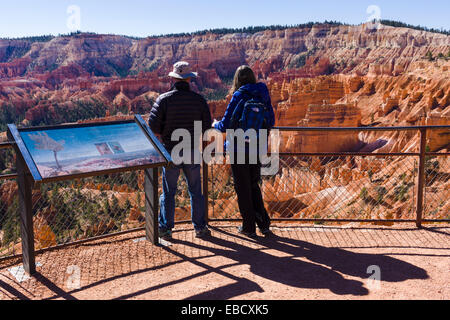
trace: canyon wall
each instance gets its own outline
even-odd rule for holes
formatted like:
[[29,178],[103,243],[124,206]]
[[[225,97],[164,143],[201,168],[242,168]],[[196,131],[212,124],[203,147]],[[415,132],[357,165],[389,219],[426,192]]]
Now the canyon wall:
[[[254,66],[255,70],[261,78],[266,78],[272,73],[283,72],[289,69],[297,69],[304,75],[322,73],[354,73],[362,75],[374,74],[395,75],[409,71],[413,63],[423,58],[429,50],[435,57],[440,53],[447,55],[450,48],[450,38],[445,35],[403,28],[396,28],[385,26],[376,31],[369,29],[366,25],[348,26],[317,25],[311,28],[296,28],[272,31],[268,30],[252,34],[213,34],[173,37],[150,38],[135,40],[123,36],[83,34],[58,37],[46,42],[27,43],[23,40],[0,40],[0,63],[18,64],[18,61],[27,62],[25,72],[11,72],[14,76],[43,74],[49,71],[68,66],[78,66],[92,76],[121,76],[143,72],[154,72],[158,75],[165,76],[175,62],[182,59],[191,62],[197,70],[214,71],[221,77],[230,76],[238,66],[245,63]],[[14,55],[5,53],[17,52]]]
[[[188,60],[199,73],[199,78],[192,83],[193,90],[202,92],[212,99],[228,90],[231,77],[236,67],[242,64],[250,64],[260,79],[268,84],[276,114],[276,126],[304,126],[415,125],[427,123],[448,124],[450,97],[449,73],[450,63],[445,57],[450,51],[450,36],[409,29],[383,26],[377,31],[365,25],[354,26],[322,25],[310,27],[263,31],[253,34],[212,34],[170,37],[152,37],[137,40],[122,36],[83,34],[57,37],[48,41],[34,42],[23,40],[0,40],[0,105],[10,105],[25,118],[25,125],[34,125],[51,121],[52,117],[69,121],[76,120],[77,114],[86,119],[79,110],[81,104],[97,110],[92,117],[100,117],[117,113],[148,113],[158,94],[169,89],[171,85],[167,75],[175,61]],[[340,134],[333,134],[333,143],[320,143],[309,133],[301,138],[298,134],[288,137],[284,146],[288,149],[317,150],[312,145],[331,146],[338,151],[355,149],[361,142],[369,145],[382,140],[388,142],[383,149],[401,150],[411,147],[406,133],[400,144],[395,135],[361,134],[358,139],[344,137],[338,142]],[[430,135],[430,149],[437,150],[448,144],[447,136],[441,132]],[[223,114],[230,96],[223,100],[210,101],[213,117],[220,118]],[[66,111],[74,116],[57,117]],[[429,62],[429,52],[435,59]]]

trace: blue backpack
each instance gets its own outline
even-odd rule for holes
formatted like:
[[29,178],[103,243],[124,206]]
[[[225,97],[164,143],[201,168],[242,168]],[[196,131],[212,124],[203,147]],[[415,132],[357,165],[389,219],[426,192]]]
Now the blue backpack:
[[248,91],[238,90],[242,93],[247,96],[242,99],[237,106],[234,111],[231,118],[231,128],[236,129],[242,129],[246,131],[250,129],[255,129],[257,132],[258,137],[259,135],[259,130],[264,128],[266,122],[269,117],[269,111],[266,105],[259,96],[254,96],[247,92]]

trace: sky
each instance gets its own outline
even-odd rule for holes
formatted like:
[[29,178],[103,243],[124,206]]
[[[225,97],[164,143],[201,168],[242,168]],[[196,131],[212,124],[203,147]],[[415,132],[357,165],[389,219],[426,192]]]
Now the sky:
[[143,37],[154,35],[197,31],[214,28],[235,28],[249,26],[274,25],[290,25],[316,21],[332,20],[352,24],[358,24],[377,18],[401,21],[406,23],[440,29],[450,30],[450,1],[446,0],[324,0],[319,1],[307,0],[145,0],[0,0],[0,37],[19,37],[51,34],[55,35],[68,33],[76,30],[106,34],[116,34]]

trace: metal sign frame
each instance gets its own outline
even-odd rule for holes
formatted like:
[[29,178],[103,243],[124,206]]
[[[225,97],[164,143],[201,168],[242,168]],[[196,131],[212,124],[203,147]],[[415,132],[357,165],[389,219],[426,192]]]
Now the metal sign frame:
[[[96,123],[78,124],[68,124],[64,125],[22,128],[18,128],[12,124],[8,124],[8,134],[11,140],[15,142],[16,152],[21,154],[36,186],[42,183],[47,183],[71,180],[82,178],[92,177],[116,173],[141,170],[170,165],[172,161],[170,154],[165,149],[140,115],[136,115],[134,120]],[[42,177],[33,158],[21,137],[20,133],[23,131],[29,132],[49,130],[77,128],[96,127],[106,126],[111,125],[126,124],[128,123],[136,123],[141,129],[144,134],[155,149],[164,159],[166,163],[158,163],[143,165],[119,168],[72,174],[48,178]]]
[[[159,244],[158,222],[159,204],[158,188],[159,174],[159,167],[172,166],[172,160],[170,155],[158,140],[145,121],[140,115],[136,115],[134,120],[109,122],[82,124],[72,124],[53,126],[25,128],[21,129],[12,124],[8,124],[8,138],[16,143],[13,144],[16,154],[17,179],[19,195],[19,210],[21,229],[22,252],[24,269],[29,275],[36,274],[34,238],[32,194],[34,189],[45,183],[72,180],[80,178],[93,177],[115,173],[144,170],[145,174],[145,183],[144,187],[145,195],[145,227],[147,240],[156,245]],[[53,129],[89,127],[112,125],[116,124],[133,123],[133,122],[138,124],[146,137],[164,159],[164,163],[158,163],[136,166],[90,172],[47,178],[42,177],[29,151],[21,137],[20,132],[23,130],[29,132]]]

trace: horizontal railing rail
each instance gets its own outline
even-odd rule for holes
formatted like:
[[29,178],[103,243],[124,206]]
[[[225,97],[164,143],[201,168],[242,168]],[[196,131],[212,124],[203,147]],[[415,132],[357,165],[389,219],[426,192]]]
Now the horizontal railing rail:
[[9,174],[4,174],[0,175],[0,180],[10,180],[15,179],[17,178],[17,174],[15,173],[11,173]]
[[0,142],[0,149],[12,148],[13,147],[15,143],[13,142]]
[[433,126],[417,126],[395,127],[371,127],[367,126],[359,127],[275,127],[272,128],[281,131],[331,131],[331,132],[338,131],[360,131],[358,132],[367,131],[409,131],[432,130],[445,130],[450,129],[450,125],[437,125]]

